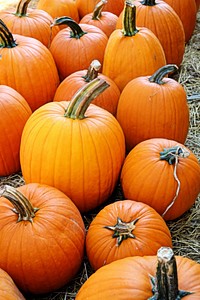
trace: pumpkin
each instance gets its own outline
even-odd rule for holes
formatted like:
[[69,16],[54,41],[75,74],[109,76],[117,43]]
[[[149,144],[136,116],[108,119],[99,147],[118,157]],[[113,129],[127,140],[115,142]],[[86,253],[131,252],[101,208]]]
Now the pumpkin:
[[199,264],[191,259],[181,256],[175,256],[171,248],[169,247],[161,247],[158,251],[157,256],[132,257],[128,257],[114,262],[101,268],[91,275],[87,281],[81,287],[76,297],[76,300],[94,300],[101,299],[108,300],[112,299],[119,300],[130,300],[135,299],[139,300],[172,299],[179,299],[196,300],[200,299],[200,281],[199,277],[200,269],[200,264]]
[[54,96],[54,101],[59,101],[68,100],[82,87],[95,78],[100,78],[105,80],[109,84],[109,88],[104,91],[104,93],[100,93],[93,101],[92,103],[96,105],[105,109],[114,115],[116,115],[118,102],[120,96],[120,92],[115,82],[108,77],[98,72],[102,66],[98,60],[93,60],[89,66],[87,70],[80,70],[73,73],[68,76],[62,81],[58,87]]
[[96,5],[92,13],[89,13],[84,16],[80,21],[79,24],[85,23],[86,24],[90,24],[98,27],[99,28],[109,37],[112,32],[116,29],[116,26],[118,18],[116,15],[108,11],[101,11],[103,10],[105,5],[108,1],[106,0],[100,0]]
[[87,68],[91,61],[95,59],[99,60],[102,65],[103,62],[105,49],[107,44],[108,38],[104,32],[100,29],[93,25],[85,24],[80,25],[70,18],[66,17],[55,18],[52,26],[57,26],[63,24],[69,25],[68,27],[59,31],[59,32],[52,41],[49,49],[53,56],[57,66],[61,81],[69,75],[81,69]]
[[155,138],[141,142],[132,149],[127,156],[122,168],[121,177],[121,183],[125,198],[146,203],[152,207],[167,220],[172,220],[179,217],[188,210],[189,210],[194,203],[200,191],[200,166],[197,157],[185,146],[175,141],[161,138]]
[[25,300],[25,299],[15,284],[12,279],[4,270],[0,269],[0,298],[6,300]]
[[50,24],[53,22],[53,18],[46,12],[42,10],[27,8],[31,0],[20,0],[17,6],[16,12],[13,12],[13,10],[4,10],[0,12],[0,17],[10,30],[14,34],[18,34],[26,36],[35,38],[41,42],[47,47],[48,47],[50,43],[50,39],[53,39],[58,32],[59,28],[55,26],[51,32]]
[[197,12],[198,12],[200,4],[200,0],[196,0],[196,6]]
[[34,112],[27,122],[24,128],[21,141],[20,154],[20,158],[23,176],[26,182],[38,182],[54,186],[68,195],[78,208],[82,212],[88,211],[98,206],[105,201],[112,193],[117,183],[125,155],[125,142],[123,133],[121,128],[115,117],[104,109],[90,103],[94,97],[107,88],[108,84],[102,79],[96,78],[82,88],[72,97],[70,101],[64,101],[48,103]]
[[170,64],[164,66],[159,69],[151,76],[144,76],[138,77],[130,81],[123,90],[120,96],[117,109],[117,119],[121,126],[125,135],[127,151],[129,151],[137,144],[147,139],[156,137],[172,139],[184,144],[189,130],[189,108],[187,102],[187,97],[186,92],[183,86],[175,80],[171,78],[164,78],[172,72],[178,71],[177,65]]
[[158,249],[162,246],[172,247],[172,242],[170,232],[166,224],[161,216],[156,211],[146,204],[129,200],[123,200],[121,201],[117,201],[104,207],[94,218],[89,226],[86,237],[86,250],[89,261],[93,269],[96,270],[103,266],[112,262],[126,257],[133,256],[156,255]]
[[57,289],[68,283],[75,275],[78,271],[83,260],[85,231],[83,220],[78,210],[71,200],[64,194],[56,188],[36,183],[32,183],[15,188],[6,185],[1,193],[0,204],[0,267],[6,271],[12,278],[19,288],[25,292],[36,294],[48,293]]
[[1,55],[0,64],[0,85],[8,85],[20,93],[28,103],[33,112],[35,110],[40,106],[52,100],[59,83],[58,72],[53,58],[49,50],[39,41],[33,38],[11,33],[3,21],[0,19],[0,57]]
[[[100,0],[86,0],[88,1],[82,0],[76,0],[76,4],[78,9],[79,14],[81,18],[83,17],[87,14],[92,12],[95,6],[99,1]],[[105,11],[111,12],[118,16],[121,12],[123,10],[124,4],[124,0],[108,0],[104,8]]]
[[144,76],[152,73],[162,66],[166,64],[165,54],[161,45],[157,37],[152,32],[150,29],[144,27],[138,28],[136,26],[136,7],[132,1],[126,1],[125,4],[123,22],[123,29],[115,29],[110,36],[106,47],[103,64],[103,69],[102,73],[114,80],[121,91],[130,80],[139,76]]
[[[185,35],[183,26],[181,21],[170,5],[169,5],[163,1],[157,0],[146,0],[142,1],[133,1],[136,6],[136,18],[138,27],[145,27],[151,30],[156,36],[159,40],[162,46],[165,53],[166,59],[167,64],[175,64],[179,66],[182,62],[185,48]],[[122,28],[122,23],[123,13],[121,13],[118,19],[116,28]]]
[[1,113],[0,124],[0,160],[0,176],[7,176],[20,171],[20,164],[19,153],[21,137],[24,126],[26,122],[32,113],[31,109],[26,101],[17,91],[10,87],[4,85],[0,85],[0,109]]
[[167,4],[171,6],[177,14],[182,22],[185,34],[185,42],[187,43],[190,39],[194,31],[196,23],[196,4],[195,0],[164,0]]
[[[77,22],[79,22],[79,16],[78,9],[76,3],[76,1],[72,0],[64,0],[60,1],[54,0],[39,0],[37,4],[37,9],[43,10],[50,14],[51,15],[53,19],[59,17],[64,16],[68,16],[75,20]],[[60,28],[65,27],[67,27],[65,25]]]

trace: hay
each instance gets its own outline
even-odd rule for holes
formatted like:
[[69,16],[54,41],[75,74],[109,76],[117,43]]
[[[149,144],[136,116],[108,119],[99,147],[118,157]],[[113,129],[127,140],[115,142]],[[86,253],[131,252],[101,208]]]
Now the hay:
[[[177,80],[184,86],[188,97],[188,103],[190,111],[190,126],[188,136],[185,144],[197,157],[200,161],[200,78],[200,10],[197,16],[197,24],[193,35],[188,44],[186,45],[184,58],[178,73],[173,77],[177,76]],[[175,254],[190,258],[200,263],[200,195],[191,209],[178,219],[173,221],[168,221],[167,224],[171,232],[173,244],[173,249]],[[74,300],[77,292],[85,281],[86,281],[93,272],[87,259],[85,256],[81,270],[70,284],[69,284],[58,291],[52,293],[45,296],[27,296],[26,299],[33,300],[41,299],[42,300]],[[0,178],[0,189],[3,185],[8,184],[17,187],[24,184],[24,181],[20,173],[18,174],[14,174],[8,177]],[[92,220],[95,216],[98,211],[82,216],[87,229]],[[119,184],[109,202],[109,203],[117,199],[123,199],[123,196]],[[31,4],[36,7],[37,0]]]

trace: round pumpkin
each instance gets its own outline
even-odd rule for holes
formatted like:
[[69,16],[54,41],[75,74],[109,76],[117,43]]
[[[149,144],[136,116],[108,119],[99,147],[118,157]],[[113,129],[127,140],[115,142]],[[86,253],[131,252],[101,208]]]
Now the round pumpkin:
[[4,300],[25,300],[25,299],[15,284],[10,276],[4,270],[0,269],[0,298]]
[[22,135],[20,151],[20,157],[22,172],[26,182],[39,182],[54,186],[65,193],[74,202],[81,212],[90,210],[98,206],[106,200],[112,193],[117,183],[125,155],[125,142],[123,132],[118,122],[115,117],[104,109],[90,103],[92,99],[109,86],[103,79],[96,78],[83,87],[74,95],[70,101],[64,101],[48,103],[44,105],[34,112],[27,122]]
[[123,165],[121,175],[121,183],[125,198],[146,203],[152,207],[167,220],[172,220],[179,217],[188,210],[189,210],[194,203],[200,191],[200,166],[197,157],[185,146],[175,141],[161,138],[155,138],[153,139],[149,139],[138,144],[128,154]]
[[65,100],[66,101],[72,98],[75,93],[82,87],[95,78],[99,78],[105,80],[109,84],[109,88],[102,93],[101,93],[94,99],[92,103],[100,107],[105,109],[111,113],[115,116],[117,111],[118,102],[120,95],[120,91],[119,89],[113,80],[101,73],[99,73],[101,66],[100,62],[97,60],[93,60],[89,66],[87,70],[80,70],[73,73],[68,76],[61,82],[56,91],[54,97],[53,101],[61,101]]
[[28,103],[33,112],[35,110],[40,106],[52,100],[59,83],[58,73],[55,62],[49,50],[39,41],[33,38],[11,33],[2,20],[0,20],[0,58],[0,85],[8,85],[20,93]]
[[139,300],[154,299],[179,299],[196,300],[200,299],[200,281],[199,277],[200,269],[200,264],[188,258],[180,256],[174,256],[172,248],[162,247],[158,251],[157,256],[131,257],[125,258],[114,262],[99,269],[93,274],[88,279],[81,287],[76,297],[76,300],[92,300],[101,299],[108,300],[112,299],[119,300],[130,300],[135,299]]
[[187,96],[184,87],[174,79],[165,77],[178,69],[176,65],[165,65],[159,69],[151,76],[143,76],[135,78],[128,83],[123,90],[120,96],[117,109],[117,119],[121,126],[125,135],[127,151],[130,151],[134,146],[143,141],[150,138],[164,138],[171,139],[184,144],[188,133],[189,125],[189,108],[187,102]]
[[21,138],[22,132],[25,124],[32,112],[27,102],[17,91],[10,87],[5,85],[0,85],[0,109],[1,113],[0,124],[0,170],[0,176],[7,176],[20,171],[20,161],[19,154]]
[[51,39],[53,39],[58,32],[60,28],[54,27],[51,31],[50,25],[53,21],[53,19],[48,13],[43,10],[41,10],[34,8],[27,8],[31,0],[20,0],[14,13],[13,9],[5,10],[0,11],[0,17],[10,30],[14,34],[18,34],[26,36],[35,38],[41,42],[47,47],[50,45]]
[[172,242],[170,232],[162,217],[153,209],[149,206],[143,203],[130,200],[121,200],[123,201],[118,201],[106,206],[95,216],[88,229],[86,237],[86,250],[89,261],[93,269],[96,270],[105,265],[117,260],[127,257],[133,256],[156,255],[158,249],[162,246],[172,247]]
[[76,23],[73,19],[66,17],[55,18],[52,26],[58,26],[64,24],[68,25],[68,27],[59,31],[59,32],[52,41],[49,49],[55,61],[60,77],[61,81],[69,75],[75,72],[88,67],[92,60],[96,59],[100,61],[101,65],[103,62],[105,49],[107,44],[108,38],[104,32],[100,29],[93,25],[85,24],[80,24]]
[[71,200],[64,194],[56,188],[36,183],[22,185],[16,189],[6,185],[1,193],[0,204],[0,267],[6,271],[12,278],[19,288],[25,292],[37,294],[47,293],[56,290],[69,282],[73,278],[80,268],[83,258],[84,251],[85,231],[83,220],[78,210]]

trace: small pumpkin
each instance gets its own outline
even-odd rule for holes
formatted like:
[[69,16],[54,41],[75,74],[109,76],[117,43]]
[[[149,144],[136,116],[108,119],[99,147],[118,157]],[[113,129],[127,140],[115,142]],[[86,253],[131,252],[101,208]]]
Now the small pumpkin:
[[152,32],[150,29],[144,27],[138,28],[136,26],[136,6],[134,5],[134,1],[130,1],[126,0],[123,17],[123,29],[115,29],[110,36],[106,47],[103,64],[103,69],[102,73],[111,78],[117,85],[121,92],[129,81],[139,76],[143,76],[151,74],[161,67],[166,64],[166,60],[164,51],[157,37]]
[[39,294],[51,292],[61,287],[66,284],[73,278],[80,268],[83,258],[84,251],[85,229],[82,218],[78,210],[71,200],[64,194],[55,188],[37,183],[33,183],[14,188],[10,186],[4,186],[1,191],[0,204],[0,267],[9,274],[20,289],[27,293]]
[[116,260],[131,256],[135,256],[156,255],[158,249],[162,246],[172,247],[171,234],[166,224],[161,216],[153,209],[149,206],[143,203],[130,200],[124,200],[118,201],[104,207],[94,218],[89,226],[86,237],[86,250],[87,256],[92,267],[95,270]]
[[129,300],[135,299],[139,300],[174,299],[179,299],[196,300],[200,299],[200,281],[199,277],[200,269],[200,264],[199,264],[191,259],[181,256],[175,256],[172,249],[169,247],[162,247],[157,251],[157,256],[131,257],[125,258],[114,262],[99,269],[93,274],[89,278],[81,287],[76,297],[76,300],[95,300],[99,299],[109,300],[111,299],[120,300],[124,299]]
[[61,81],[69,75],[81,69],[87,68],[91,61],[95,59],[99,60],[102,65],[103,62],[105,49],[107,44],[108,38],[104,32],[100,29],[93,25],[85,24],[79,24],[72,19],[68,17],[61,17],[55,19],[51,26],[58,26],[64,24],[68,25],[68,27],[59,31],[59,32],[52,41],[49,49],[53,56],[60,76]]
[[0,124],[0,176],[7,176],[20,171],[20,161],[19,154],[21,138],[22,132],[25,124],[29,117],[31,116],[32,112],[27,102],[17,91],[10,87],[5,85],[0,85],[0,109],[1,113]]
[[125,135],[127,151],[130,151],[134,146],[143,141],[150,138],[164,138],[171,139],[184,144],[189,130],[189,110],[186,92],[183,86],[174,79],[166,77],[165,76],[177,71],[179,67],[170,64],[164,66],[159,69],[151,76],[143,76],[135,78],[128,83],[123,90],[120,96],[117,109],[117,119],[121,126]]
[[101,93],[94,99],[92,103],[100,107],[105,109],[111,113],[115,116],[117,111],[118,102],[120,95],[120,91],[115,82],[108,77],[101,73],[99,73],[101,66],[100,62],[97,60],[93,60],[89,66],[87,70],[80,70],[73,73],[68,76],[61,82],[56,91],[54,97],[53,101],[60,101],[67,100],[71,99],[74,94],[82,87],[92,80],[96,78],[100,78],[105,80],[109,84],[109,88],[102,93]]
[[0,298],[4,300],[25,300],[25,299],[15,284],[10,276],[4,270],[0,269]]
[[91,101],[109,86],[103,79],[95,78],[82,88],[68,101],[53,102],[44,105],[34,112],[25,125],[22,136],[20,150],[20,157],[22,173],[26,182],[38,182],[54,186],[65,193],[76,205],[81,212],[85,212],[95,208],[107,200],[112,193],[118,180],[121,169],[125,156],[125,143],[123,131],[115,117],[104,109],[92,104]]
[[53,39],[58,32],[59,28],[55,27],[51,30],[50,25],[53,21],[53,19],[46,11],[33,8],[29,8],[28,6],[31,0],[20,0],[18,4],[15,12],[13,12],[13,9],[0,11],[0,19],[2,19],[9,29],[13,34],[18,34],[26,36],[35,38],[41,42],[47,47],[50,45],[51,39]]
[[125,198],[146,203],[155,209],[158,213],[162,215],[165,220],[172,220],[179,217],[192,207],[200,191],[200,166],[197,158],[190,149],[175,141],[161,138],[153,138],[144,141],[136,145],[128,154],[123,165],[121,173],[121,183]]

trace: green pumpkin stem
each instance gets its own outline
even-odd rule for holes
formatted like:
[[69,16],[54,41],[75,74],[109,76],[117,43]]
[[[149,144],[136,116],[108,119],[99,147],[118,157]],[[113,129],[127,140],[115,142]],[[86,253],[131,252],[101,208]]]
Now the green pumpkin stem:
[[104,7],[107,2],[107,0],[101,0],[100,3],[99,1],[95,7],[94,12],[93,10],[92,20],[100,20],[102,11]]
[[123,23],[123,27],[122,31],[124,36],[133,36],[139,31],[136,27],[136,7],[133,2],[135,1],[131,0],[127,0],[126,2],[125,0],[125,5],[123,13],[123,20],[122,25]]
[[169,64],[167,65],[166,65],[160,68],[150,77],[149,76],[149,81],[153,83],[162,84],[164,84],[164,82],[162,81],[165,76],[171,73],[173,73],[178,70],[178,66],[174,64]]
[[95,78],[95,79],[91,81],[77,91],[77,92],[72,98],[65,112],[65,117],[68,117],[74,119],[81,119],[85,118],[85,113],[92,100],[95,98],[106,89],[109,85],[105,80],[97,78]]
[[85,34],[87,34],[87,32],[84,32],[77,22],[76,22],[71,18],[66,16],[62,16],[62,17],[55,18],[52,24],[50,25],[51,27],[60,25],[64,25],[64,24],[70,27],[71,31],[70,33],[70,37],[73,38],[79,39]]
[[19,1],[16,11],[15,15],[21,17],[26,16],[27,14],[27,9],[29,4],[31,0],[23,0]]
[[168,247],[162,247],[158,250],[157,255],[157,266],[156,277],[151,277],[151,280],[153,296],[148,299],[149,300],[179,300],[188,295],[192,294],[192,292],[183,291],[178,289],[178,284],[177,267],[175,257],[172,249]]
[[135,228],[136,227],[135,225],[138,220],[139,220],[138,218],[130,222],[123,222],[118,216],[116,225],[112,226],[105,226],[104,228],[108,229],[109,230],[114,231],[113,235],[112,236],[113,238],[117,238],[117,246],[120,246],[123,241],[124,240],[130,238],[135,238],[135,236],[132,232]]
[[148,6],[152,6],[156,5],[156,1],[154,0],[144,0],[140,2],[142,3],[140,4]]
[[99,71],[101,67],[101,63],[97,60],[93,60],[90,65],[87,71],[86,75],[85,75],[81,77],[85,79],[85,82],[89,82],[94,79],[98,77],[98,71]]
[[5,185],[3,190],[0,196],[3,197],[4,197],[12,203],[14,207],[13,210],[17,215],[18,213],[18,218],[17,222],[24,221],[29,221],[32,223],[35,216],[35,212],[39,210],[39,208],[34,208],[28,199],[19,191],[15,188],[11,186],[7,185]]
[[17,46],[17,45],[12,34],[7,27],[4,22],[0,19],[0,48],[12,48],[16,46]]

